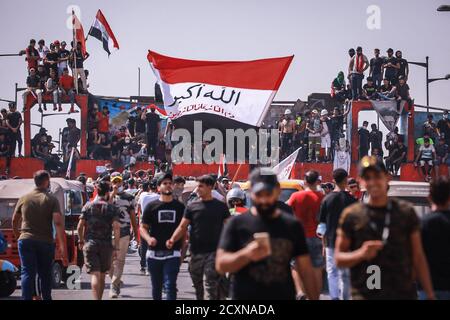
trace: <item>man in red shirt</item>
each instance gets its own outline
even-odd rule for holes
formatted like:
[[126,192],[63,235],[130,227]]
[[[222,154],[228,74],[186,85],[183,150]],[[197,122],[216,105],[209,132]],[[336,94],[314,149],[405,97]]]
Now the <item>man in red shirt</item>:
[[75,111],[74,107],[75,97],[74,85],[74,81],[73,77],[69,75],[69,73],[68,68],[64,68],[63,73],[64,74],[60,77],[59,84],[60,91],[59,108],[60,113],[62,110],[61,102],[62,100],[62,95],[68,95],[70,99],[71,106],[70,113],[74,113]]
[[35,47],[36,45],[36,40],[32,39],[31,38],[29,45],[26,49],[25,51],[28,70],[29,71],[32,69],[37,69],[38,63],[40,59],[39,53]]
[[105,134],[109,134],[109,110],[107,106],[105,106],[102,108],[102,112],[97,112],[98,132],[101,133]]
[[306,240],[314,269],[314,274],[317,287],[320,293],[322,287],[322,275],[325,262],[324,261],[322,243],[321,239],[317,237],[316,232],[318,224],[318,218],[321,202],[324,197],[323,191],[318,191],[318,187],[320,184],[320,174],[316,171],[312,170],[307,172],[306,173],[304,178],[305,184],[305,190],[293,193],[287,202],[288,205],[292,207],[295,215],[300,221],[304,227]]

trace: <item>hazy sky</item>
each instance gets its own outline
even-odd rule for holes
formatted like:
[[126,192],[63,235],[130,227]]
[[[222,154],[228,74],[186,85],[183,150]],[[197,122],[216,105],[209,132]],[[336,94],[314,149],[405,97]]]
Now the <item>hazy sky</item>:
[[[137,67],[142,69],[142,95],[153,95],[154,79],[146,58],[148,48],[172,56],[194,59],[235,60],[246,60],[295,54],[295,58],[279,90],[276,100],[305,100],[311,92],[329,92],[330,83],[339,70],[347,71],[349,48],[361,45],[370,60],[374,48],[379,47],[384,55],[387,48],[401,49],[405,58],[412,61],[425,61],[425,56],[430,55],[430,77],[441,77],[450,72],[450,41],[448,35],[450,27],[450,13],[440,13],[435,9],[446,0],[342,0],[338,1],[328,0],[300,1],[288,0],[206,0],[88,1],[43,0],[35,1],[14,0],[0,2],[0,53],[15,53],[26,47],[30,38],[45,39],[47,43],[57,39],[71,41],[71,30],[66,27],[71,5],[78,5],[81,10],[81,20],[87,33],[99,7],[104,12],[122,48],[108,58],[100,42],[92,38],[88,40],[87,47],[92,56],[85,64],[91,72],[90,80],[91,92],[100,95],[128,96],[137,94]],[[26,74],[26,64],[23,57],[0,58],[0,98],[14,99],[14,82],[24,85]],[[410,81],[411,93],[418,104],[425,104],[425,69],[410,65]],[[450,81],[441,81],[430,84],[430,105],[449,108],[450,92]],[[381,30],[369,30],[366,24],[369,15],[366,11],[370,5],[379,6],[381,15]]]

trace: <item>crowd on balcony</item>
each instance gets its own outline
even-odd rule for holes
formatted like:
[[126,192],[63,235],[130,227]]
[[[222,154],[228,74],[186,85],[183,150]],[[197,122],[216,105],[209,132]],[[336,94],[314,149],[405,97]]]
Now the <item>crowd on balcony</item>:
[[40,112],[47,111],[47,106],[43,99],[43,95],[48,95],[52,98],[53,104],[53,111],[62,111],[62,100],[68,98],[71,104],[70,113],[76,112],[74,106],[76,93],[87,93],[88,87],[87,79],[89,74],[88,70],[84,70],[84,61],[89,58],[89,53],[83,53],[79,42],[75,47],[71,41],[71,50],[66,49],[67,43],[63,41],[56,40],[47,47],[44,40],[40,40],[36,49],[36,40],[31,39],[29,45],[24,52],[26,58],[28,74],[26,82],[26,89],[23,95],[24,103],[30,94],[37,100]]

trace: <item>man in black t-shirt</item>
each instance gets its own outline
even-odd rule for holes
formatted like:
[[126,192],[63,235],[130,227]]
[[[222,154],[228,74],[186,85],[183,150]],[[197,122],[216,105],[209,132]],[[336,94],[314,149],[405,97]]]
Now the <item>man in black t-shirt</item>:
[[408,80],[409,71],[409,67],[408,62],[406,59],[402,58],[402,53],[399,49],[395,54],[399,65],[399,68],[397,74],[398,78],[400,76],[404,76],[406,80],[407,78]]
[[405,146],[403,137],[399,137],[397,143],[393,144],[390,144],[388,149],[389,151],[389,155],[386,159],[386,164],[387,168],[393,176],[396,176],[400,167],[402,163],[406,162],[407,156],[407,147]]
[[370,70],[369,74],[373,79],[375,86],[377,87],[381,86],[382,79],[383,77],[382,72],[383,58],[380,57],[380,50],[375,48],[374,53],[375,57],[370,60]]
[[[423,219],[421,228],[422,234],[422,243],[429,267],[434,290],[435,290],[436,299],[441,300],[450,300],[450,208],[450,181],[448,177],[442,176],[431,182],[430,189],[430,198],[435,209],[431,214],[427,214]],[[419,298],[423,299],[426,298],[425,293],[419,289]]]
[[358,129],[359,141],[359,157],[360,159],[365,156],[368,155],[369,147],[370,147],[369,136],[368,125],[368,121],[364,121],[362,127]]
[[383,136],[382,132],[378,129],[376,124],[371,124],[371,131],[369,135],[369,139],[372,152],[374,149],[378,149],[380,153],[381,156],[383,156],[382,145]]
[[443,113],[442,117],[437,123],[437,128],[439,135],[444,137],[446,142],[446,144],[450,145],[450,120],[448,117],[448,110],[445,110]]
[[21,114],[17,110],[15,103],[9,103],[9,112],[7,115],[6,124],[9,130],[8,135],[10,145],[9,149],[11,158],[15,156],[16,142],[20,143],[19,144],[19,156],[21,156],[22,139],[21,134],[20,128],[23,122]]
[[146,126],[146,124],[145,120],[142,119],[142,110],[139,106],[136,110],[137,117],[135,126],[135,130],[136,138],[139,140],[145,138]]
[[159,135],[161,128],[161,120],[158,114],[156,114],[156,106],[152,105],[150,108],[150,112],[146,111],[145,113],[142,113],[141,119],[145,121],[146,123],[147,147],[147,153],[149,156],[149,161],[155,161],[155,153],[157,144],[159,139]]
[[166,248],[166,243],[170,238],[182,220],[184,211],[184,205],[173,198],[173,181],[172,174],[168,173],[163,173],[156,177],[160,198],[150,203],[145,207],[142,218],[140,229],[140,234],[143,240],[148,243],[147,258],[147,265],[151,277],[152,289],[152,295],[154,300],[161,300],[163,285],[167,295],[165,300],[176,300],[177,296],[177,289],[176,282],[181,263],[181,254],[185,240],[181,239],[174,243],[171,249]]
[[4,133],[0,133],[0,157],[4,157],[6,158],[6,162],[5,175],[8,176],[10,168],[10,166],[11,158],[9,149],[10,147],[6,139],[6,134]]
[[393,50],[394,49],[390,48],[387,51],[388,57],[386,57],[383,66],[383,70],[385,70],[385,74],[384,77],[387,78],[392,85],[397,85],[398,70],[400,66],[397,59],[393,54]]
[[24,103],[24,108],[23,112],[25,111],[25,107],[27,100],[28,96],[31,95],[38,101],[39,108],[38,111],[42,113],[42,89],[40,89],[41,84],[41,80],[39,76],[38,77],[37,72],[35,68],[31,68],[30,70],[30,74],[27,78],[26,82],[27,88],[22,95]]
[[58,66],[59,54],[56,50],[55,46],[52,42],[50,45],[50,51],[46,56],[45,62],[44,62],[47,69],[47,74],[50,74],[50,69],[53,69],[57,74],[58,72]]
[[[334,190],[323,199],[320,210],[319,221],[318,235],[322,237],[323,245],[325,249],[326,259],[326,267],[329,291],[330,296],[332,300],[348,300],[350,297],[350,286],[349,271],[346,269],[337,269],[334,259],[334,254],[336,235],[339,219],[344,209],[357,201],[347,190],[347,181],[348,173],[343,169],[336,169],[333,173],[334,182],[336,186]],[[322,227],[324,231],[319,231]],[[340,284],[343,284],[340,290]]]
[[[82,93],[86,92],[87,88],[87,81],[86,74],[84,68],[84,63],[86,59],[90,56],[88,52],[83,53],[81,43],[77,42],[76,48],[73,48],[71,52],[70,63],[72,70],[74,81],[75,88],[77,93],[81,92]],[[82,87],[78,87],[78,78],[81,77]]]
[[197,178],[198,186],[196,192],[200,199],[192,201],[186,208],[184,216],[179,226],[167,242],[167,249],[172,249],[176,242],[183,238],[186,235],[189,224],[191,226],[190,235],[190,249],[192,254],[189,269],[196,293],[197,300],[204,300],[204,291],[206,291],[206,300],[216,300],[223,298],[219,294],[219,287],[220,277],[215,268],[215,262],[216,252],[224,223],[230,216],[230,212],[226,204],[212,197],[212,191],[216,182],[214,178],[208,175]]
[[279,183],[275,174],[270,169],[264,168],[254,169],[250,177],[252,206],[248,212],[234,217],[228,222],[222,233],[217,253],[216,268],[221,274],[232,273],[232,299],[239,300],[293,300],[296,296],[295,286],[291,274],[291,260],[295,259],[295,266],[302,280],[306,296],[312,300],[319,299],[319,293],[314,280],[313,269],[302,225],[295,217],[289,215],[277,208],[277,201],[279,194],[276,190]]

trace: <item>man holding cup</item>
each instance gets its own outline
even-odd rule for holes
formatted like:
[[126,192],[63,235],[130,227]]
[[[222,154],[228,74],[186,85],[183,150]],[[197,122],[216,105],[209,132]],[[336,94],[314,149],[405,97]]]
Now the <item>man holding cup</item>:
[[295,286],[292,279],[290,265],[291,259],[295,259],[297,270],[305,286],[305,293],[309,299],[319,299],[319,293],[314,280],[314,273],[305,238],[303,229],[299,221],[294,217],[277,208],[277,202],[280,192],[279,183],[275,174],[269,168],[259,168],[254,170],[250,176],[252,206],[246,214],[235,216],[226,224],[222,233],[216,260],[217,271],[222,274],[227,273],[234,273],[232,289],[232,299],[239,300],[294,300],[296,296]]

